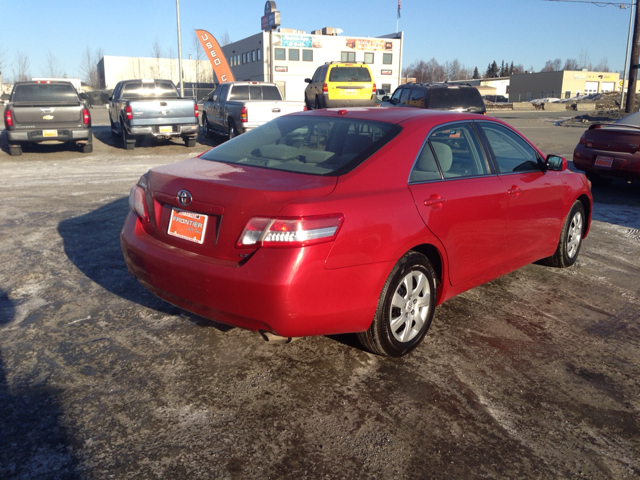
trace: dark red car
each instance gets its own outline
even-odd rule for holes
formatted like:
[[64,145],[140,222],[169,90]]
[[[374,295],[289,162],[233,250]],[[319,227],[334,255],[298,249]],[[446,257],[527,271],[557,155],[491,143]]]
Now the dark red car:
[[[622,119],[612,124],[594,124],[584,133],[574,151],[573,162],[576,168],[585,172],[588,178],[596,185],[606,185],[611,183],[614,178],[619,178],[627,180],[640,180],[640,126],[622,123],[631,120]],[[626,118],[638,116],[637,112]]]
[[545,257],[550,265],[566,268],[574,263],[589,228],[593,201],[586,177],[566,169],[566,160],[556,156],[546,157],[511,127],[495,119],[476,115],[413,109],[364,108],[344,110],[321,110],[284,116],[217,147],[196,158],[150,169],[130,191],[130,211],[120,236],[128,270],[148,289],[167,301],[189,311],[223,323],[271,335],[290,337],[356,332],[364,347],[380,355],[401,356],[415,348],[427,332],[437,305],[458,294]]

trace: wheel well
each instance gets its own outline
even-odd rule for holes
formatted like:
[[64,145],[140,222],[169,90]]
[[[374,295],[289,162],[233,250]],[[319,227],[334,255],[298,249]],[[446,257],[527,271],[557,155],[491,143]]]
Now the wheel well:
[[423,244],[412,248],[412,252],[413,251],[420,253],[426,256],[432,265],[437,275],[438,281],[441,282],[443,281],[442,274],[443,276],[442,260],[441,256],[438,250],[435,246],[428,244]]
[[583,205],[583,206],[585,210],[585,214],[589,219],[591,215],[592,206],[591,203],[586,195],[581,195],[578,199]]

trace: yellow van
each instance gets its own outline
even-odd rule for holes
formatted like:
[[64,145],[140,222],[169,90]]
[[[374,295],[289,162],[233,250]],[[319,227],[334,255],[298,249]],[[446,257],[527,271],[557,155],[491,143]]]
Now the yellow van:
[[372,73],[368,65],[363,63],[351,63],[331,62],[318,67],[311,79],[307,78],[305,82],[309,84],[305,90],[305,102],[308,109],[314,109],[344,107],[363,107],[376,106],[376,86],[374,82]]

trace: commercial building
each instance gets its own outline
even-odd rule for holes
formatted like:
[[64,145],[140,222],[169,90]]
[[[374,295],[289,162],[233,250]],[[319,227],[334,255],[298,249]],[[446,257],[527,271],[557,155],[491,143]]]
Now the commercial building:
[[517,74],[511,75],[509,90],[509,102],[522,102],[545,98],[570,98],[580,95],[609,92],[619,92],[621,87],[619,74],[611,72],[571,71],[555,71],[547,72]]

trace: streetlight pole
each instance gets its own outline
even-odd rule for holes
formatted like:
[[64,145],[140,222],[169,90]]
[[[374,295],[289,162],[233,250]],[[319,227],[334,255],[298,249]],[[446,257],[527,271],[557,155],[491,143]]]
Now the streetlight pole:
[[635,0],[635,21],[631,51],[631,57],[629,71],[628,93],[627,98],[625,112],[629,114],[635,112],[635,98],[639,57],[640,55],[639,43],[640,35],[640,17],[638,9],[638,0]]
[[184,96],[183,81],[182,57],[181,42],[180,21],[179,0],[176,0],[177,18],[178,47],[179,65],[179,76],[180,94],[182,98]]
[[[623,108],[624,100],[624,89],[627,72],[628,65],[629,45],[631,37],[631,31],[634,7],[632,3],[630,10],[630,16],[627,42],[625,54],[625,64],[623,72],[623,78],[622,82],[621,91],[620,108]],[[625,5],[621,5],[620,8],[627,8],[623,6]]]

